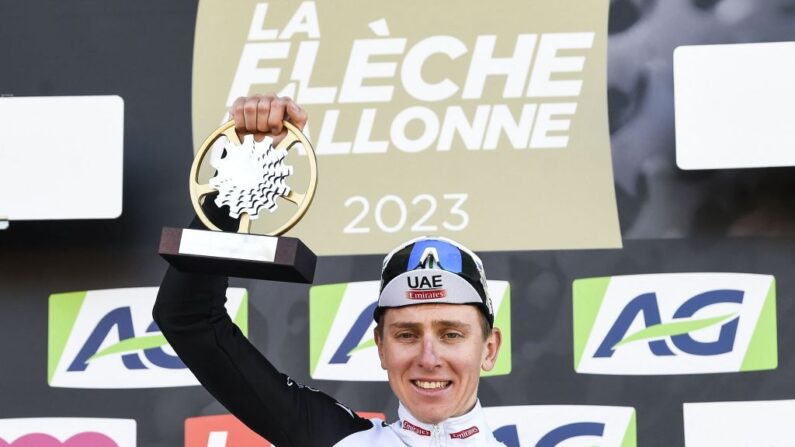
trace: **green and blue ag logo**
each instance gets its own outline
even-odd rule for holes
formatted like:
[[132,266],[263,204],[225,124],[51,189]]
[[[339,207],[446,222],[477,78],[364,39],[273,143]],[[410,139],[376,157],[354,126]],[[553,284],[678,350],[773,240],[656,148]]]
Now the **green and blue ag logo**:
[[775,280],[771,275],[725,273],[677,273],[621,276],[579,279],[573,283],[574,369],[580,373],[634,375],[690,374],[766,370],[777,368],[777,346]]

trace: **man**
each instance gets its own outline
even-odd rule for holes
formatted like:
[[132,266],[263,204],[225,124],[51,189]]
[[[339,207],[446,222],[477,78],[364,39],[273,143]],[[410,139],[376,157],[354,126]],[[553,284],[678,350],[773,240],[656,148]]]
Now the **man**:
[[[211,394],[250,428],[279,447],[334,446],[485,446],[500,445],[486,424],[477,396],[480,370],[492,370],[501,342],[501,333],[493,324],[494,315],[481,262],[478,257],[459,244],[445,238],[425,237],[403,244],[386,256],[383,264],[380,295],[374,317],[377,324],[374,335],[382,367],[387,371],[391,388],[400,400],[399,421],[389,425],[377,419],[368,420],[358,416],[326,394],[299,384],[277,370],[249,342],[232,322],[224,307],[227,277],[181,273],[170,267],[163,281],[153,313],[155,320],[173,348]],[[238,134],[253,134],[257,142],[271,135],[277,142],[287,134],[281,123],[285,118],[303,130],[307,114],[290,99],[269,95],[238,99],[231,110]]]

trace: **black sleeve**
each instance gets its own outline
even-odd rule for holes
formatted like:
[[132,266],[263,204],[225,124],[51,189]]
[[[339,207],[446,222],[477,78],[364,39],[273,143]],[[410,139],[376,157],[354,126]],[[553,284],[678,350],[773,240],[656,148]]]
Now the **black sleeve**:
[[251,429],[279,447],[331,446],[350,434],[371,428],[372,422],[356,415],[326,394],[298,384],[277,370],[244,336],[228,315],[224,306],[228,281],[227,277],[182,273],[170,266],[160,287],[153,313],[154,319],[173,348],[202,384],[217,400]]

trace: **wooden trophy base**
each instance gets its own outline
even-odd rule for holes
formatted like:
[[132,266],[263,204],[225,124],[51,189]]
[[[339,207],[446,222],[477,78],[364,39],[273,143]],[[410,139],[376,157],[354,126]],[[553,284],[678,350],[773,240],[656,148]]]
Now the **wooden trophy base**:
[[237,277],[287,282],[309,283],[313,281],[317,257],[307,246],[297,238],[281,237],[191,229],[165,227],[162,232],[159,250],[159,254],[178,270],[185,272],[215,274]]

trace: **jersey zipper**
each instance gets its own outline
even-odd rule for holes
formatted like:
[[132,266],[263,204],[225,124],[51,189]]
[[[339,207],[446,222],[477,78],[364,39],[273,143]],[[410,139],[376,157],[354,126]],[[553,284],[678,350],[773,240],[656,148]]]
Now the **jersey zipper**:
[[430,444],[431,447],[444,447],[445,443],[445,440],[443,432],[440,426],[434,423],[431,427],[432,437],[432,441]]

